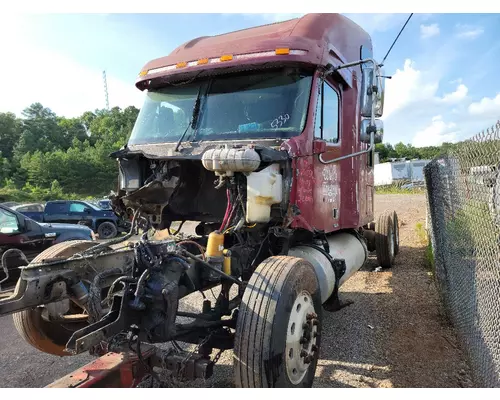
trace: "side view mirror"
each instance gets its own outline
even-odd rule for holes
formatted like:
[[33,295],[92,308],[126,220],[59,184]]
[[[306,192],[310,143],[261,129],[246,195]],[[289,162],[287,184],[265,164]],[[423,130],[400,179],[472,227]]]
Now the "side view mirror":
[[362,65],[361,97],[361,115],[366,118],[370,118],[372,114],[372,97],[374,91],[375,93],[375,105],[374,110],[375,114],[375,118],[380,118],[383,114],[383,110],[385,90],[385,80],[383,77],[383,70],[377,66],[373,66],[369,64]]
[[360,138],[361,142],[369,144],[370,140],[371,133],[373,132],[375,136],[374,141],[375,144],[382,143],[383,139],[383,122],[380,120],[375,120],[375,125],[371,125],[370,119],[365,119],[361,121]]
[[84,212],[87,213],[91,213],[91,209],[87,207],[85,209],[84,207]]

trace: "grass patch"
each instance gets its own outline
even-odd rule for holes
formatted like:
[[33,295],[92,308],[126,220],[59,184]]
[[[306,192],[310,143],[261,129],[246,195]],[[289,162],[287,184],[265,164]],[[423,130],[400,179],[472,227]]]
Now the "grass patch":
[[416,225],[416,231],[419,238],[419,241],[421,245],[426,245],[428,242],[428,236],[426,231],[423,225],[423,223],[419,222]]
[[430,241],[429,240],[425,249],[425,259],[426,267],[431,271],[432,275],[435,275],[435,263],[434,258],[432,245]]
[[418,236],[418,240],[420,245],[425,248],[425,253],[424,255],[426,268],[434,275],[434,258],[432,246],[427,232],[424,227],[423,223],[419,222],[416,225],[415,229]]
[[375,193],[378,194],[420,194],[425,193],[425,187],[420,187],[405,189],[407,188],[401,188],[401,185],[395,184],[391,184],[393,185],[388,185],[376,186],[375,189]]

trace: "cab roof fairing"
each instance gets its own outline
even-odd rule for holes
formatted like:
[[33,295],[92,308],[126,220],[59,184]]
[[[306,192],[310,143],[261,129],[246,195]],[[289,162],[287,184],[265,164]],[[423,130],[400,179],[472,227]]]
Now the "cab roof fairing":
[[[149,87],[216,74],[248,69],[254,69],[264,66],[306,65],[318,67],[326,67],[330,65],[334,68],[344,63],[358,61],[361,57],[361,46],[367,47],[372,52],[372,40],[366,31],[349,19],[339,14],[308,14],[303,17],[278,23],[260,26],[215,36],[196,38],[178,47],[167,56],[155,59],[146,64],[136,82],[136,87],[143,90]],[[352,87],[352,71],[361,67],[357,66],[337,71],[345,83]],[[275,54],[275,49],[289,49],[289,54]],[[227,61],[220,61],[221,56],[231,55]],[[210,61],[198,65],[198,60]],[[177,69],[178,64],[184,65]]]

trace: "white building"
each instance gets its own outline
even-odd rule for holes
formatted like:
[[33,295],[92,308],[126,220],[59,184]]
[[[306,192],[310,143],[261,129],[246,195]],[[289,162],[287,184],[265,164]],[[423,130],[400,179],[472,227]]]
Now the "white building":
[[415,182],[420,182],[424,181],[423,167],[431,160],[407,160],[409,161],[391,162],[379,163],[374,165],[374,182],[375,186],[388,185],[392,184],[398,181],[405,180]]

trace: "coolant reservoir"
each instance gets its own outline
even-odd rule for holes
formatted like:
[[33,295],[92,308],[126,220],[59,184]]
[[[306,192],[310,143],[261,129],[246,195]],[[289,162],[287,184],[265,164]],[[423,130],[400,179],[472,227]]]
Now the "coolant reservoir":
[[267,223],[270,219],[271,205],[282,202],[282,176],[279,172],[279,164],[274,164],[258,172],[252,172],[247,177],[247,196],[246,219],[247,223]]
[[256,170],[260,164],[260,155],[252,148],[231,148],[227,147],[210,149],[205,152],[202,157],[202,164],[207,170],[214,171],[216,175],[231,175],[235,172],[251,172]]

